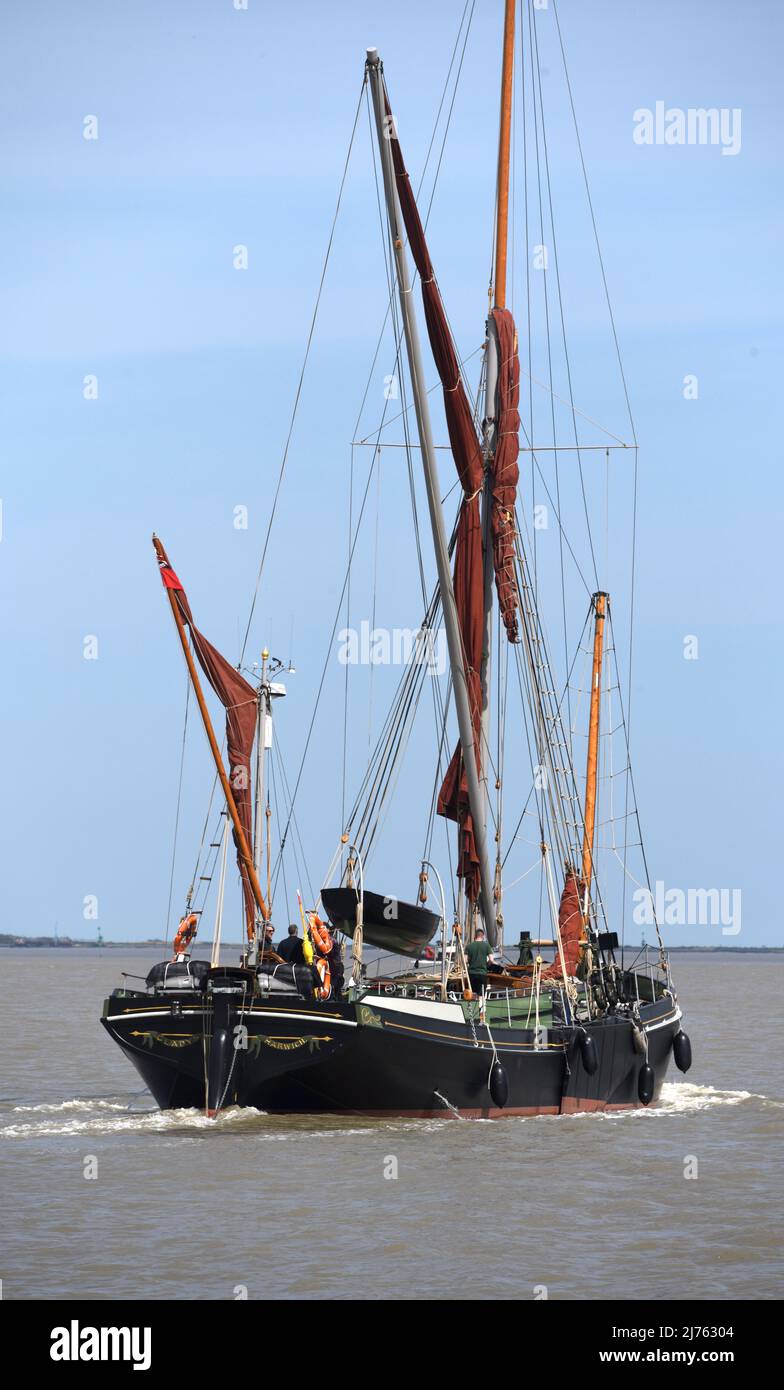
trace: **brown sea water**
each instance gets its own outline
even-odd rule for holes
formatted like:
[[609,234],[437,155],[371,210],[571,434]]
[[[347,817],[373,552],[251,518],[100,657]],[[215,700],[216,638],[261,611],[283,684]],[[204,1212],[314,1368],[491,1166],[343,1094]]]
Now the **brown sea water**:
[[[450,1118],[424,1121],[322,1117],[282,1118],[234,1109],[213,1122],[193,1111],[159,1112],[133,1069],[98,1024],[102,1000],[125,970],[142,976],[162,953],[143,949],[2,949],[2,1050],[0,1064],[0,1154],[3,1206],[2,1293],[9,1299],[76,1298],[233,1299],[242,1285],[250,1299],[533,1298],[535,1286],[547,1285],[549,1299],[769,1299],[782,1294],[780,1141],[784,1116],[784,1067],[779,1026],[784,959],[781,955],[674,955],[673,970],[696,1060],[687,1078],[672,1070],[657,1108],[623,1114],[475,1121]],[[97,1159],[97,1178],[85,1179],[85,1160]],[[384,1178],[395,1158],[398,1179]]]

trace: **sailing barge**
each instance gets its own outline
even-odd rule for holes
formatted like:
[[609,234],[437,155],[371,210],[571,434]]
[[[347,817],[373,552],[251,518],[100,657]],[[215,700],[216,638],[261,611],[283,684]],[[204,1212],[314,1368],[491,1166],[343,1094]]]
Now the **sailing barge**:
[[[183,588],[159,540],[154,540],[160,571],[213,757],[226,811],[222,881],[231,826],[241,882],[247,943],[237,966],[220,965],[218,926],[210,962],[193,959],[190,948],[198,917],[186,911],[171,960],[154,966],[141,989],[124,984],[105,1002],[102,1021],[162,1108],[199,1108],[214,1116],[227,1106],[245,1106],[272,1113],[346,1112],[415,1116],[554,1115],[648,1105],[659,1096],[671,1057],[683,1072],[690,1066],[690,1046],[663,946],[654,966],[627,965],[603,912],[595,865],[600,722],[610,598],[598,588],[591,598],[592,655],[584,797],[575,812],[576,775],[548,660],[536,593],[516,517],[520,420],[518,334],[506,301],[510,146],[515,4],[506,0],[492,294],[486,331],[481,420],[472,411],[400,146],[378,52],[368,49],[364,78],[372,101],[400,314],[413,396],[438,581],[421,632],[431,632],[440,613],[445,628],[459,740],[437,797],[437,813],[458,825],[457,908],[450,924],[442,889],[438,913],[424,906],[433,865],[422,860],[419,902],[405,903],[365,890],[362,843],[368,812],[360,810],[340,836],[340,884],[326,887],[303,923],[303,958],[283,962],[269,946],[270,878],[262,891],[265,754],[270,745],[273,698],[285,692],[272,680],[265,651],[259,683],[254,686],[198,632]],[[550,907],[551,937],[525,941],[517,963],[504,951],[500,848],[493,873],[488,853],[490,675],[494,620],[522,661],[539,770],[541,870]],[[420,280],[429,344],[443,389],[444,411],[463,498],[452,538],[446,535],[408,257],[409,248]],[[471,983],[465,948],[481,926],[492,949],[486,980]],[[225,708],[228,768],[224,764],[199,677],[199,667]],[[413,962],[407,969],[368,969],[370,947]],[[351,944],[350,973],[344,984],[339,939]]]

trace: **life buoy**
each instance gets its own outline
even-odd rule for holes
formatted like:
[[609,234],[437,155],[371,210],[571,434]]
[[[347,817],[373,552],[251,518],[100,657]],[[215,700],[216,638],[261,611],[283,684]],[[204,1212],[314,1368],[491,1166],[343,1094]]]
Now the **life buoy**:
[[317,915],[314,911],[309,916],[309,926],[312,939],[317,949],[323,956],[327,956],[331,952],[333,944],[331,936],[326,926]]
[[332,990],[331,983],[331,974],[328,960],[324,956],[315,961],[315,968],[321,981],[321,986],[316,990],[317,997],[321,1000],[326,1000],[330,998]]
[[196,935],[198,924],[198,914],[192,913],[181,920],[173,944],[173,961],[180,954],[184,953],[190,943]]

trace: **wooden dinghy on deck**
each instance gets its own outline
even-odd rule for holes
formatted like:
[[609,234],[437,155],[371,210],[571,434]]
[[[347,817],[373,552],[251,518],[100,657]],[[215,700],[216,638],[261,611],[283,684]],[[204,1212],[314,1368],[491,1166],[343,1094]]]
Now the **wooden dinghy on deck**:
[[[439,916],[425,908],[365,890],[363,896],[363,937],[368,944],[394,953],[415,958],[420,956],[440,926]],[[344,935],[352,938],[356,927],[357,893],[352,887],[336,887],[322,889],[321,901],[333,927]]]

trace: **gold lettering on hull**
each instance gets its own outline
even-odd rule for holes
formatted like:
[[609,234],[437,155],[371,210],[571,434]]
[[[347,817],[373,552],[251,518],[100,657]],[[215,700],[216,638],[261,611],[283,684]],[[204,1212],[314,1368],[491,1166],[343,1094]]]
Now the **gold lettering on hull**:
[[144,1046],[151,1048],[157,1043],[170,1048],[180,1048],[188,1046],[199,1039],[200,1035],[190,1034],[178,1034],[134,1030],[130,1033],[130,1037],[138,1037],[142,1039]]
[[[320,1048],[322,1042],[332,1042],[332,1035],[295,1037],[287,1036],[272,1037],[261,1035],[254,1035],[248,1038],[247,1051],[258,1057],[262,1046],[281,1051],[290,1051],[305,1047],[311,1052]],[[183,1048],[204,1040],[202,1034],[179,1034],[150,1031],[132,1030],[129,1037],[140,1038],[144,1046],[151,1049],[157,1044],[170,1048]]]
[[311,1052],[320,1048],[321,1043],[333,1041],[331,1036],[318,1037],[314,1036],[293,1037],[287,1036],[274,1037],[262,1035],[254,1035],[248,1039],[248,1050],[259,1057],[262,1046],[270,1048],[274,1050],[289,1051],[307,1047]]

